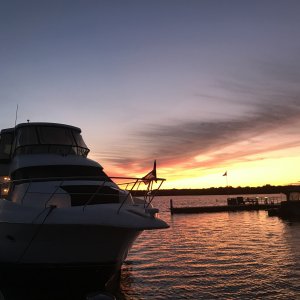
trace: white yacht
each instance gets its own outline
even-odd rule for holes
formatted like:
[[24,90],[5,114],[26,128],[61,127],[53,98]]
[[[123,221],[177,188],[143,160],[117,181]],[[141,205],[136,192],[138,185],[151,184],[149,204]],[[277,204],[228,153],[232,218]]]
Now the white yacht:
[[[0,219],[0,269],[30,269],[95,271],[100,280],[107,281],[117,274],[132,244],[143,230],[150,230],[168,228],[167,224],[157,217],[158,210],[152,207],[151,202],[153,198],[152,186],[157,184],[159,188],[164,179],[157,178],[154,170],[141,179],[121,177],[116,178],[108,177],[100,164],[87,158],[89,151],[81,136],[81,130],[76,127],[62,124],[38,122],[40,123],[22,123],[12,128],[2,130],[0,142],[0,172],[1,180]],[[146,195],[142,200],[131,196],[131,190],[135,190],[140,184],[146,187]],[[120,181],[130,189],[121,188]]]

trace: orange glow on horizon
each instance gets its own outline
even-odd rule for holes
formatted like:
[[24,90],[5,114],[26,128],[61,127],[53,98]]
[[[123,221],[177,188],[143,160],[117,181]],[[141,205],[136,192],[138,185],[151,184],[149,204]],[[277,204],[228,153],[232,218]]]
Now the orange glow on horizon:
[[[293,183],[299,182],[300,172],[296,167],[300,164],[299,147],[289,151],[289,155],[283,155],[284,151],[270,152],[268,155],[264,154],[263,158],[258,155],[254,155],[247,161],[234,161],[230,164],[225,164],[221,167],[217,165],[205,166],[205,162],[209,160],[209,156],[197,156],[196,160],[203,160],[204,167],[201,167],[202,163],[200,161],[200,167],[196,164],[192,164],[193,159],[182,164],[166,165],[158,161],[157,168],[157,176],[161,178],[167,178],[162,187],[164,189],[200,188],[221,187],[228,185],[235,187],[242,186],[262,186],[267,184],[274,185],[287,185]],[[110,176],[142,177],[152,169],[151,162],[146,170],[146,168],[141,169],[137,163],[123,165],[125,166],[112,164],[108,161],[103,160],[100,164],[104,167],[105,172]],[[227,178],[222,176],[227,169],[228,173]],[[93,159],[92,155],[89,156]]]

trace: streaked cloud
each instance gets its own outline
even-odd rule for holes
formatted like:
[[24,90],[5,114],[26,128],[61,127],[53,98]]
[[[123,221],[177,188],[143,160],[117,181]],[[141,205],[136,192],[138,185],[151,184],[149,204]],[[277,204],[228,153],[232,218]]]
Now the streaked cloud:
[[[131,147],[127,148],[127,155],[122,150],[115,156],[106,158],[117,167],[120,163],[129,166],[137,171],[141,171],[154,159],[158,159],[161,167],[196,168],[210,168],[236,162],[251,161],[256,154],[255,160],[264,158],[267,153],[300,146],[300,139],[298,132],[300,121],[300,89],[297,84],[300,79],[300,73],[296,71],[294,66],[262,64],[261,68],[262,72],[255,77],[257,81],[233,80],[220,83],[220,87],[226,95],[230,94],[232,97],[231,102],[245,105],[244,112],[229,119],[220,119],[220,113],[217,120],[212,113],[206,120],[199,120],[191,113],[190,120],[171,121],[167,124],[149,124],[142,129],[135,132],[131,143],[135,148]],[[219,101],[219,112],[227,105],[228,101]]]

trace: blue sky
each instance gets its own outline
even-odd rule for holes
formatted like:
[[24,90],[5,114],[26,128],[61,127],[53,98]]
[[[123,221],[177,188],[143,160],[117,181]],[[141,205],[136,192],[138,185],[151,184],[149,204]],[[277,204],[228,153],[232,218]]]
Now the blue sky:
[[[194,171],[184,176],[188,178],[200,178],[222,170],[240,168],[235,163],[264,161],[271,156],[277,159],[284,159],[292,156],[298,159],[296,148],[300,146],[297,129],[300,106],[299,78],[300,29],[300,2],[291,0],[231,1],[199,1],[158,0],[132,1],[0,1],[0,74],[1,128],[13,126],[16,107],[18,103],[18,122],[31,121],[61,122],[81,127],[94,157],[107,168],[112,168],[115,172],[128,171],[130,175],[142,173],[156,158],[166,177],[180,177],[184,169]],[[279,177],[270,180],[283,183],[284,178]],[[295,171],[294,177],[287,180],[297,180],[299,174]],[[245,170],[252,165],[243,165]]]

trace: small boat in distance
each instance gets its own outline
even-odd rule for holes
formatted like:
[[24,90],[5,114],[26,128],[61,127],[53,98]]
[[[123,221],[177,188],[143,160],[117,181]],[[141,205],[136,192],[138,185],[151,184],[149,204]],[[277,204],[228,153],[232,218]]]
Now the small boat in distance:
[[[145,230],[165,229],[169,227],[165,222],[157,217],[158,210],[151,206],[154,195],[153,188],[156,183],[159,188],[165,179],[157,178],[154,170],[142,178],[108,177],[100,164],[87,158],[89,150],[82,138],[80,128],[63,124],[37,122],[39,123],[21,123],[13,128],[3,129],[0,136],[0,166],[1,186],[0,209],[0,270],[13,270],[17,273],[24,270],[52,270],[64,272],[64,276],[75,273],[80,274],[80,278],[92,274],[100,282],[104,284],[118,275],[122,264],[136,238]],[[147,187],[144,199],[132,197],[131,190],[138,188],[141,184]],[[122,184],[126,185],[127,189],[121,189]]]

